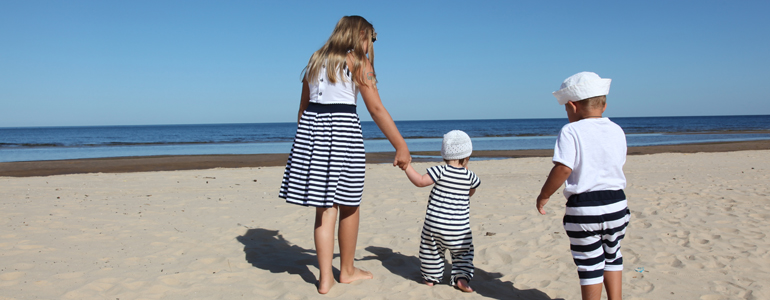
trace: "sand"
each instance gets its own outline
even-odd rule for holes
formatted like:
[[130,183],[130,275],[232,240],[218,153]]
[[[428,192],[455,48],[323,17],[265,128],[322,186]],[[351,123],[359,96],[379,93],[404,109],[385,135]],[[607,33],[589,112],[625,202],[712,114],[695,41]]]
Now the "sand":
[[[483,181],[472,201],[471,218],[476,254],[475,293],[465,294],[445,284],[429,287],[420,283],[417,254],[421,225],[430,188],[416,188],[409,183],[402,171],[387,164],[368,164],[356,265],[373,272],[375,279],[336,285],[327,296],[319,296],[314,285],[318,272],[312,237],[314,209],[287,204],[276,196],[283,171],[281,166],[117,173],[99,173],[0,178],[0,299],[496,299],[579,299],[578,279],[561,222],[564,206],[561,194],[553,195],[545,216],[538,215],[533,202],[552,164],[547,156],[470,162],[470,166]],[[624,299],[770,299],[770,188],[770,150],[704,153],[667,153],[629,156],[625,169],[629,184],[626,190],[633,216],[621,249],[625,258]],[[422,172],[437,162],[418,162],[413,165]]]

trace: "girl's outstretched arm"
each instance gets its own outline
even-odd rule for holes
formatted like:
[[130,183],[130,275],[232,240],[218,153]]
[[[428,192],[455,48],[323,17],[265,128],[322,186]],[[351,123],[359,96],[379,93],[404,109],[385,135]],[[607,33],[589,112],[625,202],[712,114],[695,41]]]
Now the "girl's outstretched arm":
[[303,85],[301,94],[301,98],[298,115],[298,124],[300,120],[303,113],[307,108],[309,104],[309,86],[307,80],[308,79],[303,79]]
[[366,85],[359,85],[360,92],[368,110],[373,120],[377,125],[396,150],[396,154],[393,165],[398,166],[404,171],[412,160],[406,143],[397,128],[390,115],[382,103],[376,85],[376,79],[374,76],[372,65],[367,59],[363,70]]
[[433,180],[429,174],[420,175],[412,166],[410,163],[405,170],[406,175],[413,184],[418,187],[423,187],[428,186],[434,184]]

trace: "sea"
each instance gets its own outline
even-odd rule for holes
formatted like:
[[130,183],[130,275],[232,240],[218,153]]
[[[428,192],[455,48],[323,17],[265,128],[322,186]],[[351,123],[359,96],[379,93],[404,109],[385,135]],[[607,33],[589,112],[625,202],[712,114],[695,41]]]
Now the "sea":
[[[281,123],[213,124],[115,126],[39,127],[0,128],[0,162],[32,161],[118,157],[178,155],[250,154],[289,153],[296,130],[296,122]],[[395,121],[396,125],[409,146],[410,151],[440,151],[443,134],[454,129],[463,130],[471,136],[474,150],[499,150],[552,149],[559,131],[568,122],[566,118],[548,119],[441,120],[419,121]],[[748,115],[744,116],[632,117],[609,118],[621,126],[626,134],[628,146],[669,145],[682,144],[762,140],[770,140],[770,115]],[[364,121],[362,126],[366,152],[387,152],[394,150],[374,122]]]

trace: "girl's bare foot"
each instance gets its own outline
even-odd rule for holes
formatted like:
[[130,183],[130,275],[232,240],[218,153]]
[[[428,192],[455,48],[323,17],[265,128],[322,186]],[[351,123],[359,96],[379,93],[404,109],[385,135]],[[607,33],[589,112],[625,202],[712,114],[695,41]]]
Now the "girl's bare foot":
[[473,290],[468,284],[467,280],[463,278],[459,279],[458,279],[456,283],[456,287],[462,291],[468,293],[473,292]]
[[318,283],[318,293],[321,294],[325,294],[329,292],[332,286],[336,283],[334,279],[330,278],[329,280],[325,280],[324,278],[321,278]]
[[343,283],[351,283],[358,280],[367,279],[371,279],[373,278],[373,274],[371,272],[359,269],[354,267],[353,270],[354,270],[352,274],[348,274],[348,272],[345,272],[341,270],[340,275],[340,282]]
[[425,280],[424,283],[428,286],[432,286],[430,287],[434,286],[434,283],[430,281]]

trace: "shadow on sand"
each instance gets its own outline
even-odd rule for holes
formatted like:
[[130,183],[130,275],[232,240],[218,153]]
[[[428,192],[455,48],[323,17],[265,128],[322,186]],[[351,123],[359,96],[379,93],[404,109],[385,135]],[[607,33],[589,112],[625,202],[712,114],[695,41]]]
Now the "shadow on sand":
[[[275,273],[286,273],[300,276],[305,282],[316,285],[318,280],[308,266],[317,266],[316,251],[290,244],[278,231],[258,228],[247,229],[245,234],[236,238],[244,245],[245,259],[255,267]],[[536,289],[518,290],[512,282],[499,280],[503,275],[499,273],[491,273],[476,267],[474,278],[471,285],[477,293],[485,297],[496,299],[515,299],[552,300],[544,293]],[[365,257],[359,260],[379,260],[385,268],[394,274],[415,282],[422,284],[419,268],[420,262],[417,257],[394,252],[389,248],[370,246],[365,249],[375,255]],[[448,283],[448,273],[452,265],[446,264],[447,273],[444,284]],[[339,277],[339,271],[334,268],[335,277]]]
[[[503,275],[500,273],[491,273],[476,267],[474,273],[474,277],[470,285],[474,288],[475,292],[485,297],[496,299],[516,299],[551,300],[551,298],[541,291],[534,289],[520,290],[514,287],[513,282],[499,280]],[[382,247],[370,246],[365,249],[375,255],[362,258],[361,260],[379,260],[385,268],[394,274],[398,275],[406,279],[421,283],[423,282],[420,272],[420,262],[418,257],[405,255],[400,253],[393,252],[392,249]],[[445,268],[446,272],[443,284],[448,284],[449,273],[451,269],[451,264],[446,263]]]
[[[295,245],[291,245],[277,230],[271,230],[258,228],[248,229],[244,235],[237,237],[237,240],[244,245],[245,259],[255,267],[275,273],[287,273],[300,276],[306,282],[312,284],[317,284],[317,279],[307,266],[318,266],[315,250],[305,249]],[[338,270],[334,268],[335,276],[338,276]]]

